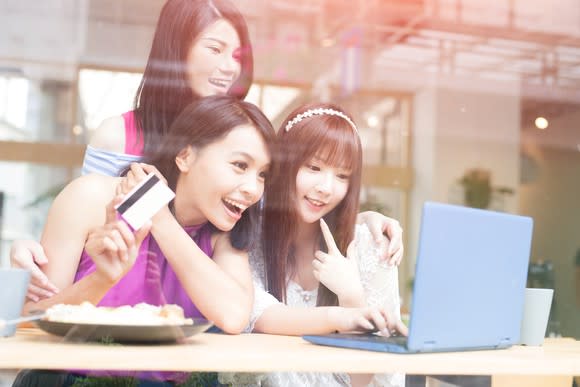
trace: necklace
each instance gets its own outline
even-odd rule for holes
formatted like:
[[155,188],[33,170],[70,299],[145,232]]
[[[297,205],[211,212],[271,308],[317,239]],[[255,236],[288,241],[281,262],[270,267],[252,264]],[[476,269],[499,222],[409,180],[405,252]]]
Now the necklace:
[[309,291],[303,290],[298,290],[300,296],[305,303],[309,303],[312,298],[312,294],[309,293]]
[[299,300],[301,300],[303,304],[310,304],[312,300],[315,300],[316,298],[317,293],[317,289],[313,290],[304,290],[298,282],[292,281],[290,284],[290,288],[293,293],[297,296]]

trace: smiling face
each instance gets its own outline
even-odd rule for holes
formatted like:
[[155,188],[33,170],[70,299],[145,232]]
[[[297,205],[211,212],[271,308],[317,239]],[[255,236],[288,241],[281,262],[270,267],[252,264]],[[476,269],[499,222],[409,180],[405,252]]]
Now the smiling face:
[[254,127],[249,125],[242,125],[233,129],[224,137],[198,150],[188,147],[181,152],[175,160],[180,171],[176,186],[175,213],[177,219],[183,225],[193,225],[208,221],[222,231],[230,231],[247,208],[259,201],[263,193],[265,178],[270,162],[270,156],[264,139]]
[[308,162],[299,168],[296,178],[296,200],[298,213],[301,220],[308,224],[316,222],[335,208],[344,199],[349,187],[350,170],[341,167],[337,167],[324,162],[324,158],[315,156]]
[[187,58],[187,70],[189,85],[194,92],[202,97],[206,96],[226,93],[239,76],[241,71],[240,56],[240,39],[234,27],[224,19],[219,19],[202,31],[193,42]]

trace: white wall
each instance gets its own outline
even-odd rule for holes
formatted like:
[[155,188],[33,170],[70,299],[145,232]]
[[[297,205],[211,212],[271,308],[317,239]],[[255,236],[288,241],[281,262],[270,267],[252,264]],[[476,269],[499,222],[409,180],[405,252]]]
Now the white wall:
[[505,202],[505,211],[513,213],[517,212],[517,189],[519,183],[520,111],[520,99],[518,95],[497,94],[469,92],[456,89],[430,88],[417,92],[414,99],[413,128],[413,163],[415,171],[415,179],[411,199],[408,243],[407,248],[410,270],[405,271],[412,276],[416,256],[422,204],[428,200],[442,202],[452,202],[451,192],[457,181],[468,168],[484,168],[490,170],[492,186],[507,186],[516,190],[516,194]]

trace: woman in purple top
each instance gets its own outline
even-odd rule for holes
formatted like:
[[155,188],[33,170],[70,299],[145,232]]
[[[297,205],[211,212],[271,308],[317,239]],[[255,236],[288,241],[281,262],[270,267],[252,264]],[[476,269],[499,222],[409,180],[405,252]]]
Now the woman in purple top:
[[252,281],[246,252],[253,240],[257,206],[253,206],[262,196],[265,176],[270,162],[270,148],[274,133],[269,121],[254,105],[226,96],[214,96],[188,106],[176,120],[157,148],[145,155],[145,160],[156,168],[176,195],[174,200],[154,216],[151,223],[132,233],[126,223],[117,219],[113,205],[121,200],[119,178],[96,175],[84,176],[73,181],[58,196],[51,207],[41,241],[49,260],[43,268],[49,279],[61,289],[59,293],[38,303],[28,303],[27,308],[43,309],[57,303],[75,304],[85,300],[96,304],[114,306],[146,302],[155,304],[176,303],[185,308],[187,316],[203,316],[227,333],[239,333],[247,324],[253,299]]

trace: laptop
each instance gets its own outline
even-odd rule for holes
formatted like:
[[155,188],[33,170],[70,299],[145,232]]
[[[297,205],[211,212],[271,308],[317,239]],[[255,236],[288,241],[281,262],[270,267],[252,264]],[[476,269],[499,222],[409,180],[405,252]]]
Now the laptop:
[[398,353],[413,353],[507,348],[519,341],[520,329],[532,237],[533,221],[528,217],[426,201],[423,208],[408,337],[385,337],[372,334],[335,334],[302,336],[307,341],[322,345]]

